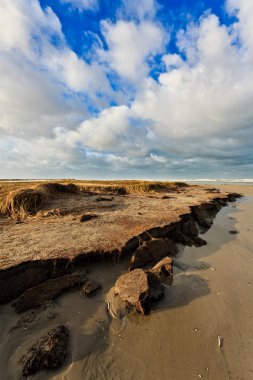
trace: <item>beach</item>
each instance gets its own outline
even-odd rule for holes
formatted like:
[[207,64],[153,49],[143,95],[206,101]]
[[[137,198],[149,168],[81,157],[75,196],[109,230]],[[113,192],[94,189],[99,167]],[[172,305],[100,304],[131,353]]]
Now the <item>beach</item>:
[[0,380],[253,380],[253,148],[253,0],[195,1],[135,0],[0,0],[0,346]]
[[[253,284],[252,277],[253,266],[252,237],[253,187],[224,187],[230,191],[238,191],[248,195],[235,206],[229,206],[221,210],[217,216],[212,227],[204,236],[207,242],[207,246],[198,248],[192,247],[186,247],[176,260],[181,269],[175,268],[173,285],[166,287],[166,297],[144,321],[142,317],[136,315],[128,319],[124,330],[111,339],[111,344],[102,355],[102,362],[109,370],[108,378],[121,379],[174,379],[178,380],[203,378],[215,380],[236,379],[245,380],[253,378],[252,356],[253,352],[252,342],[253,336],[252,320],[253,316],[252,289]],[[223,338],[223,346],[218,348],[218,335]],[[235,236],[228,232],[235,229],[239,232]]]
[[71,333],[70,344],[67,359],[58,371],[41,371],[34,375],[34,379],[76,380],[83,379],[167,379],[240,379],[247,380],[253,378],[253,367],[251,363],[253,331],[252,327],[253,305],[251,300],[253,260],[252,249],[252,234],[253,186],[214,185],[223,192],[245,193],[244,197],[222,208],[216,216],[210,229],[200,235],[208,244],[201,247],[178,245],[179,251],[174,260],[173,282],[170,277],[161,279],[165,289],[163,299],[154,305],[150,314],[142,315],[133,311],[123,319],[116,319],[108,312],[107,295],[119,276],[128,270],[129,260],[122,260],[118,263],[108,261],[86,264],[85,268],[89,270],[92,277],[103,285],[102,290],[93,298],[84,297],[80,291],[70,292],[59,297],[46,307],[38,310],[17,314],[10,303],[1,306],[0,312],[1,324],[0,360],[1,376],[6,379],[20,379],[19,360],[33,342],[51,328],[59,324],[65,324]]

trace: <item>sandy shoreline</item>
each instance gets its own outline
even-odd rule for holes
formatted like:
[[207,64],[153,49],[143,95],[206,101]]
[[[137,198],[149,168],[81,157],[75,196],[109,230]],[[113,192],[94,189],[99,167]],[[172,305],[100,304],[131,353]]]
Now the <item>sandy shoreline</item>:
[[228,184],[224,185],[214,185],[214,187],[220,189],[221,191],[236,192],[237,192],[246,196],[248,196],[253,195],[253,185],[243,185],[237,184],[235,185]]
[[[213,226],[204,236],[207,241],[207,246],[199,248],[186,247],[178,260],[183,271],[177,270],[174,276],[174,281],[171,287],[166,288],[166,296],[164,302],[158,306],[156,312],[151,314],[148,319],[144,321],[138,316],[129,321],[127,327],[117,341],[118,353],[111,354],[114,359],[114,369],[122,367],[114,378],[129,379],[171,379],[180,380],[201,378],[214,380],[233,379],[245,380],[253,378],[252,356],[253,352],[252,341],[253,336],[252,321],[253,316],[252,287],[253,256],[252,251],[252,237],[253,187],[225,187],[230,191],[241,191],[251,196],[245,198],[234,207],[230,206],[221,210],[217,216]],[[217,343],[217,338],[220,334],[224,340],[224,346],[219,350]],[[236,235],[228,234],[230,229],[235,229],[240,232]],[[131,354],[127,348],[131,346]]]
[[[127,263],[116,264],[111,263],[97,264],[90,264],[91,274],[103,284],[103,289],[95,298],[87,299],[78,291],[60,297],[50,307],[33,315],[31,320],[25,321],[32,314],[16,315],[10,303],[0,307],[0,355],[0,373],[2,378],[14,380],[20,378],[17,364],[22,352],[43,332],[60,323],[67,325],[71,332],[71,351],[63,368],[57,372],[42,372],[34,376],[35,380],[52,379],[58,380],[129,379],[140,379],[179,380],[203,378],[211,380],[236,379],[249,380],[253,375],[253,368],[251,363],[253,330],[252,330],[253,306],[251,300],[252,286],[251,281],[253,268],[251,218],[253,207],[253,186],[215,186],[223,192],[240,192],[248,195],[243,199],[222,209],[218,214],[211,229],[203,235],[208,244],[204,247],[185,247],[175,260],[173,286],[165,279],[165,298],[157,304],[150,315],[144,316],[133,313],[122,320],[112,319],[107,311],[107,306],[104,301],[106,294],[114,284],[118,276],[127,269]],[[224,337],[224,345],[221,349],[217,347],[217,335]],[[239,234],[233,235],[228,232],[234,229],[238,230]]]
[[[128,379],[160,379],[191,380],[200,378],[213,380],[234,379],[244,380],[253,378],[252,356],[253,352],[252,341],[253,335],[252,322],[253,314],[252,291],[252,276],[253,266],[251,217],[253,210],[253,198],[245,198],[234,208],[230,206],[221,210],[217,216],[213,226],[204,236],[207,241],[207,246],[199,248],[187,247],[177,260],[183,270],[177,270],[174,276],[174,281],[171,287],[166,288],[166,296],[164,300],[150,316],[144,322],[138,315],[128,321],[127,327],[121,334],[121,339],[116,339],[117,353],[110,349],[104,353],[104,360],[112,355],[113,359],[113,368],[116,374],[113,378]],[[223,337],[224,344],[223,348],[218,348],[217,339],[219,335]],[[230,229],[235,229],[240,232],[236,235],[228,234]],[[252,193],[252,189],[247,189],[248,193]]]
[[[165,298],[148,317],[133,315],[126,319],[126,324],[120,333],[112,324],[108,339],[108,346],[100,352],[94,352],[82,361],[77,362],[65,372],[65,377],[61,374],[54,378],[58,380],[81,378],[82,375],[87,379],[114,379],[183,380],[188,379],[192,380],[200,378],[212,380],[247,380],[253,378],[252,351],[253,332],[252,325],[253,312],[252,293],[252,276],[253,266],[251,217],[253,209],[253,197],[246,197],[235,206],[229,206],[221,210],[217,216],[213,226],[204,236],[209,245],[200,248],[186,247],[176,261],[182,269],[175,268],[174,281],[172,286],[167,286]],[[224,343],[222,348],[218,348],[217,336],[222,336]],[[234,228],[240,232],[234,236],[228,232]],[[245,189],[230,187],[229,191],[237,191]],[[247,188],[247,194],[253,194],[253,188]]]

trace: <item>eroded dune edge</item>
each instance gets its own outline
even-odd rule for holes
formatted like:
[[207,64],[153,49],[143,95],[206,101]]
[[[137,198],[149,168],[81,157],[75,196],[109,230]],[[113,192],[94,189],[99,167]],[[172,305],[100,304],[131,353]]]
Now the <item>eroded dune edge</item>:
[[[163,257],[169,255],[175,255],[172,247],[163,247],[160,242],[165,239],[169,239],[172,243],[179,243],[190,246],[193,245],[200,246],[206,243],[199,236],[199,231],[207,230],[211,227],[213,219],[218,211],[229,202],[232,202],[242,195],[236,193],[218,194],[214,193],[212,198],[197,205],[190,206],[190,212],[181,215],[179,210],[178,221],[170,223],[166,225],[153,227],[142,232],[128,239],[120,249],[115,249],[109,250],[105,249],[75,252],[73,258],[73,251],[70,257],[66,257],[66,254],[62,257],[26,260],[17,265],[12,265],[6,269],[0,270],[0,303],[6,303],[20,296],[24,291],[49,279],[56,278],[69,274],[76,270],[85,263],[95,261],[112,260],[116,262],[122,258],[130,260],[130,270],[136,268],[145,266],[149,262],[156,263]],[[148,259],[147,249],[140,249],[146,245],[150,240],[154,241],[152,245],[153,252]]]
[[[150,194],[116,194],[107,190],[102,196],[97,192],[81,192],[72,187],[65,194],[65,188],[60,187],[52,195],[49,202],[47,198],[40,210],[29,215],[25,203],[21,203],[25,213],[22,221],[16,219],[15,208],[20,206],[12,196],[4,219],[1,219],[1,233],[5,242],[0,255],[1,268],[0,273],[0,304],[10,303],[17,314],[21,314],[21,320],[29,320],[25,325],[29,329],[29,321],[52,304],[57,297],[70,290],[79,289],[87,298],[100,289],[101,285],[86,268],[87,264],[108,261],[116,263],[123,262],[122,270],[117,271],[116,281],[106,297],[109,312],[113,318],[121,318],[133,310],[143,314],[148,314],[153,304],[164,296],[164,287],[159,278],[166,276],[173,277],[173,260],[178,250],[178,245],[199,247],[207,243],[199,236],[211,227],[216,214],[222,207],[242,196],[237,193],[222,193],[218,190],[204,187],[180,185],[180,190],[177,186],[163,189]],[[60,368],[69,354],[69,338],[72,332],[63,324],[59,324],[42,334],[38,339],[34,339],[33,344],[22,351],[23,355],[18,355],[16,367],[18,373],[25,377],[35,374],[39,371]],[[30,198],[34,191],[29,189],[23,193],[18,191],[18,199],[24,201],[29,195],[29,204],[36,210],[37,204]],[[36,188],[35,197],[39,200]],[[108,276],[105,269],[104,277]]]

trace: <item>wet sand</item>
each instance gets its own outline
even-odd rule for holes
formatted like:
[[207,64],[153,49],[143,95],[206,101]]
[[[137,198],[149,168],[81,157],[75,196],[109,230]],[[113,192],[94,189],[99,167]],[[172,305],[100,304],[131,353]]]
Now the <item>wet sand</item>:
[[[105,350],[108,344],[108,337],[111,320],[105,300],[106,293],[111,289],[119,275],[127,270],[127,263],[121,262],[116,265],[112,263],[96,263],[84,266],[90,271],[89,277],[95,279],[104,287],[92,297],[88,298],[80,291],[74,291],[60,297],[46,307],[35,309],[19,314],[16,313],[11,303],[0,306],[0,379],[9,380],[17,380],[22,379],[20,360],[34,342],[48,331],[58,325],[63,324],[69,329],[71,336],[71,341],[67,361],[60,371],[40,372],[31,378],[39,380],[48,379],[83,379],[83,366],[92,352],[92,357],[98,355]],[[103,368],[100,370],[97,360],[95,365],[92,363],[98,374],[97,379],[104,379]],[[88,373],[88,378],[92,378],[93,369],[85,368]],[[120,328],[124,321],[114,321]]]
[[[107,263],[90,265],[91,275],[103,283],[103,290],[93,298],[88,299],[79,292],[73,292],[61,297],[50,307],[34,315],[30,312],[17,316],[9,304],[0,307],[0,379],[20,379],[18,361],[34,339],[58,324],[63,322],[71,331],[71,351],[64,367],[57,372],[42,372],[32,378],[37,380],[48,379],[60,380],[129,379],[189,380],[201,378],[215,380],[235,379],[244,380],[253,379],[253,366],[252,362],[253,348],[253,316],[252,285],[253,261],[252,244],[253,186],[227,186],[221,191],[233,191],[245,193],[249,196],[222,209],[218,214],[211,229],[202,236],[209,244],[201,248],[187,247],[181,250],[175,261],[174,280],[172,285],[165,281],[165,297],[148,316],[132,314],[122,320],[113,319],[108,313],[105,296],[117,278],[127,267],[126,263],[117,264]],[[218,348],[217,338],[220,334],[224,340],[224,347]],[[230,234],[229,230],[237,230],[239,234]],[[12,329],[18,323],[20,327]]]

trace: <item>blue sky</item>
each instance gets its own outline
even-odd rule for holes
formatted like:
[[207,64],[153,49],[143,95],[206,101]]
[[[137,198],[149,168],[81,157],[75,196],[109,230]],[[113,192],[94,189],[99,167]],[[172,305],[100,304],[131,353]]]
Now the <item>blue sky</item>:
[[0,178],[143,178],[149,179],[222,178],[251,178],[253,165],[252,141],[253,133],[253,25],[253,5],[250,0],[198,1],[181,0],[177,1],[133,0],[110,1],[106,0],[0,0],[0,22],[2,27],[0,37]]

